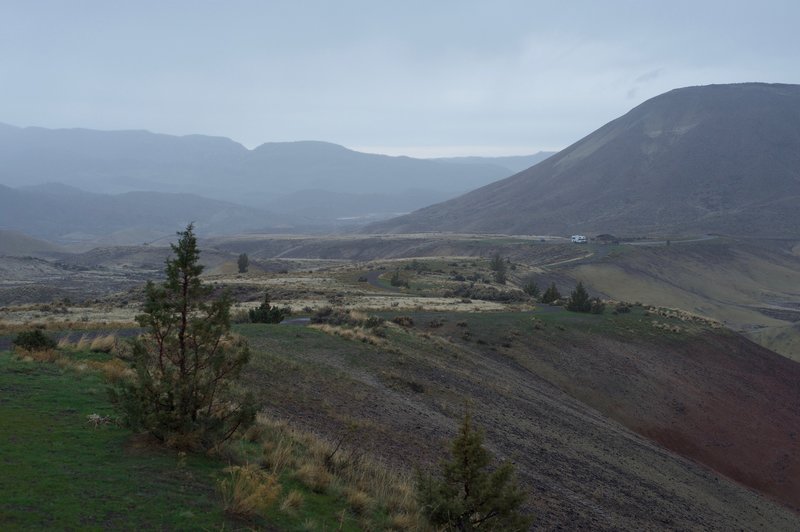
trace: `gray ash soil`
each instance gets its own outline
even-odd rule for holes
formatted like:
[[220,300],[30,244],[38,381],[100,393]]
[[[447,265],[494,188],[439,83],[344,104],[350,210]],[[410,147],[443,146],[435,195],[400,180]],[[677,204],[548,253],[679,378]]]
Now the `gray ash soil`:
[[[486,429],[488,443],[499,458],[512,460],[529,495],[536,528],[549,529],[625,530],[719,530],[750,529],[797,530],[800,524],[798,515],[690,459],[679,456],[639,434],[614,417],[577,398],[578,392],[554,378],[584,357],[602,357],[609,344],[594,350],[569,342],[569,328],[562,332],[561,352],[566,364],[553,370],[519,359],[517,352],[526,352],[525,338],[511,339],[511,348],[502,348],[503,341],[470,325],[475,337],[468,343],[456,339],[455,317],[433,333],[426,320],[415,315],[415,331],[392,333],[389,345],[373,346],[329,336],[310,328],[263,328],[247,331],[256,354],[246,379],[268,406],[268,412],[353,447],[377,454],[399,467],[432,470],[456,431],[459,416],[468,404],[478,425]],[[645,397],[631,395],[646,410],[649,396],[655,416],[661,411],[662,382],[643,378],[652,388]],[[643,368],[624,368],[625,361],[614,361],[620,373],[617,384],[624,392],[626,378],[640,378]],[[679,350],[672,364],[667,353],[657,359],[667,373],[687,355]],[[625,395],[614,400],[625,402]]]

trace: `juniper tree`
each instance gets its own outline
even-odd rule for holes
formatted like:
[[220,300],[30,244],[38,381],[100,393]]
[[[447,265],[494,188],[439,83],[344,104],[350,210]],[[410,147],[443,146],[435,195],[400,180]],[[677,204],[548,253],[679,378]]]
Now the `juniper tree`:
[[561,295],[556,286],[555,283],[551,283],[551,284],[548,288],[544,293],[541,298],[542,303],[551,303],[556,301],[560,299]]
[[494,274],[495,282],[501,284],[505,284],[507,277],[507,268],[506,263],[500,255],[499,252],[493,256],[490,263],[490,267]]
[[520,531],[528,529],[531,520],[519,511],[525,497],[515,480],[513,465],[507,461],[491,471],[492,456],[483,444],[483,433],[472,425],[471,416],[466,413],[458,434],[451,444],[451,460],[443,462],[441,478],[437,479],[419,473],[417,480],[417,496],[423,512],[432,525],[450,530],[467,531],[476,530]]
[[245,273],[248,271],[249,263],[249,256],[245,253],[243,253],[238,256],[237,263],[239,273]]
[[582,283],[579,281],[575,289],[571,293],[570,297],[566,306],[567,310],[575,312],[590,312],[592,305],[589,295]]
[[244,428],[253,422],[255,410],[252,398],[234,392],[234,383],[249,358],[247,342],[230,335],[230,309],[232,302],[227,294],[212,299],[211,287],[204,285],[200,278],[203,268],[199,263],[199,252],[193,226],[189,224],[176,243],[171,245],[174,256],[166,261],[166,280],[161,284],[148,282],[145,289],[144,311],[136,319],[147,332],[132,341],[133,365],[136,377],[121,384],[111,391],[112,401],[122,413],[125,423],[133,429],[145,431],[172,445],[190,447],[210,447],[231,437],[238,428]]

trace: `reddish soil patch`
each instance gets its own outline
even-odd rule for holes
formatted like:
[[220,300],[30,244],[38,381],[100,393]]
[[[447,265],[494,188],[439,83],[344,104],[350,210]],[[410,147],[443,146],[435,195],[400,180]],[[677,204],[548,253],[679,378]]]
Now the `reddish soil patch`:
[[796,511],[800,511],[800,364],[776,354],[738,335],[728,332],[705,332],[675,342],[666,337],[659,343],[652,339],[617,341],[611,337],[578,334],[572,330],[569,339],[546,339],[533,349],[533,358],[526,361],[540,371],[544,368],[549,379],[577,398],[667,448],[711,468],[740,483],[766,494]]
[[683,386],[673,390],[676,399],[685,405],[682,409],[674,409],[671,415],[638,421],[634,429],[673,450],[707,465],[737,481],[767,494],[796,510],[800,510],[800,387],[800,365],[739,337],[731,336],[700,339],[684,349],[685,362],[693,369],[682,374]]

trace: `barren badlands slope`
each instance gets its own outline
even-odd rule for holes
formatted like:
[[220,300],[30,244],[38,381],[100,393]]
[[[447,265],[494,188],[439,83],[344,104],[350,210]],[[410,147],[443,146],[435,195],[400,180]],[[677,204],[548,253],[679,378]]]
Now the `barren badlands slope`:
[[[378,453],[391,462],[406,467],[429,464],[440,456],[466,404],[487,432],[489,444],[499,456],[513,460],[530,495],[537,526],[603,529],[792,529],[800,526],[798,515],[758,497],[750,488],[797,509],[800,472],[795,434],[800,426],[799,365],[730,333],[667,317],[649,316],[636,309],[628,315],[578,316],[564,311],[525,313],[410,313],[415,325],[408,330],[393,326],[372,344],[328,330],[281,326],[243,328],[257,353],[247,379],[271,412],[365,451]],[[652,323],[669,324],[670,331]]]
[[800,215],[795,207],[800,201],[800,85],[741,84],[678,88],[647,101],[555,155],[529,169],[456,198],[371,227],[371,232],[460,231],[538,234],[610,233],[629,235],[722,233],[731,235],[794,236],[800,232]]

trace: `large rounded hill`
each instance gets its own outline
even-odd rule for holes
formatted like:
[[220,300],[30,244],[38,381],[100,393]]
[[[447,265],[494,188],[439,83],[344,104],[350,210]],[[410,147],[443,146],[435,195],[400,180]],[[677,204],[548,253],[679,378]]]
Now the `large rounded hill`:
[[452,199],[370,227],[371,232],[453,231],[522,234],[612,233],[629,236],[716,233],[753,236],[797,236],[800,228],[800,85],[748,83],[681,88],[652,98],[541,163],[518,174]]

